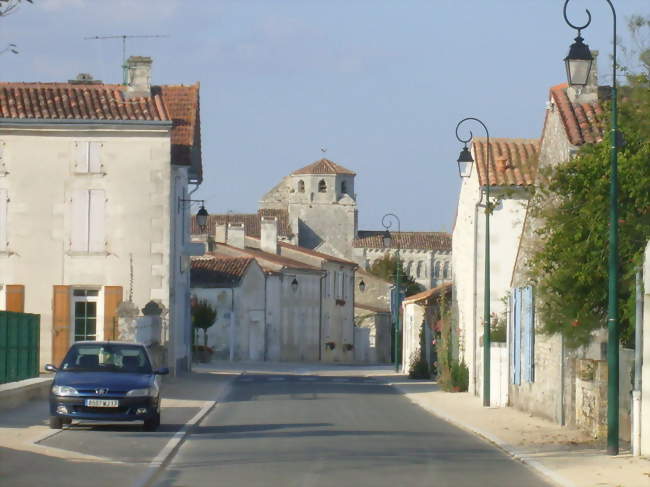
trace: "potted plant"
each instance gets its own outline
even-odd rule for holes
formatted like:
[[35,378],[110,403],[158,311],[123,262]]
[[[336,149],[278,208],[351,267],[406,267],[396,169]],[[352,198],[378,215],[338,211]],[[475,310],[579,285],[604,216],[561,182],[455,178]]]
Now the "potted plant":
[[352,351],[354,349],[354,345],[349,343],[347,343],[343,345],[343,349],[346,351]]
[[326,348],[328,348],[330,350],[334,350],[336,345],[335,342],[330,341],[325,343]]
[[206,300],[193,300],[191,309],[193,330],[197,331],[200,328],[203,332],[203,346],[195,346],[194,349],[197,353],[199,361],[204,363],[210,361],[212,353],[212,349],[207,344],[208,338],[207,331],[215,322],[217,315],[216,309]]

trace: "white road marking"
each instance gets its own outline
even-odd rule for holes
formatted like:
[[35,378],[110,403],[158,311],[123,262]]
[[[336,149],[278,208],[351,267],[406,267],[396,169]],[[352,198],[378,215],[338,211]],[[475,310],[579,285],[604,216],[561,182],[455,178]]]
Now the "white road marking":
[[149,465],[143,475],[134,483],[132,487],[147,487],[155,477],[170,461],[188,435],[191,428],[201,421],[212,409],[217,403],[223,400],[230,390],[230,384],[227,384],[214,401],[206,401],[200,411],[193,417],[177,432],[173,436]]

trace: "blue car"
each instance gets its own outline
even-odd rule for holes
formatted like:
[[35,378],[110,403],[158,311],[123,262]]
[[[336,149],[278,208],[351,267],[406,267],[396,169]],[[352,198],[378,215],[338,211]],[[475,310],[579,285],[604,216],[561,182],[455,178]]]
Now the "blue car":
[[49,363],[44,370],[56,372],[49,396],[50,415],[49,420],[50,428],[60,429],[63,424],[68,424],[74,419],[108,421],[144,421],[144,430],[155,431],[160,424],[160,376],[170,373],[167,368],[153,369],[150,357],[145,346],[133,343],[84,341],[77,342],[71,346],[58,369]]

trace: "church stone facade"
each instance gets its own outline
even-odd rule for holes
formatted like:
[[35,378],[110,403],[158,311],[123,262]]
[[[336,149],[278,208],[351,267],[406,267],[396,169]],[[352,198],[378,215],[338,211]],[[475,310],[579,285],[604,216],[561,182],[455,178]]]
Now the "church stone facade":
[[388,253],[395,255],[398,251],[407,273],[426,289],[451,281],[451,235],[443,232],[393,232],[392,248],[383,248],[383,231],[368,231],[358,230],[358,211],[354,186],[356,173],[327,159],[321,159],[288,175],[261,199],[259,212],[285,213],[290,230],[287,240],[296,245],[357,262],[363,268],[367,268]]

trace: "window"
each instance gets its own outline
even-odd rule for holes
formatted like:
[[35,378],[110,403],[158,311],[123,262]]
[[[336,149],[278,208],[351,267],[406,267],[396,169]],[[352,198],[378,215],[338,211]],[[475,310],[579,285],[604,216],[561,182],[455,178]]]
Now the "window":
[[444,265],[443,275],[443,279],[449,279],[450,275],[450,266],[449,262],[446,262]]
[[8,200],[8,190],[0,188],[0,252],[7,251],[7,232]]
[[326,180],[320,180],[319,184],[318,185],[318,190],[320,193],[324,193],[327,192],[327,185],[325,181]]
[[90,289],[73,289],[74,337],[74,341],[93,340],[97,340],[97,323],[98,291]]
[[510,358],[512,374],[511,383],[518,385],[522,383],[522,371],[524,381],[530,383],[534,382],[535,371],[534,366],[534,357],[535,335],[534,325],[535,321],[534,310],[534,300],[533,287],[513,288],[509,302],[510,306]]
[[305,184],[303,180],[299,180],[298,183],[297,188],[298,186],[298,192],[303,193],[305,192]]
[[411,275],[412,262],[408,262],[405,269],[405,274],[409,276]]
[[105,251],[105,194],[104,190],[88,189],[74,191],[72,196],[71,249],[74,252],[84,252],[97,253]]
[[342,181],[341,184],[341,193],[343,194],[347,194],[347,186],[346,181]]
[[420,278],[422,273],[422,263],[420,260],[417,265],[417,269],[416,274],[417,278]]
[[436,262],[434,266],[434,277],[436,278],[440,278],[441,272],[441,266],[440,262]]
[[101,149],[104,145],[99,142],[93,141],[78,141],[74,143],[75,173],[101,173],[103,168],[100,158]]

